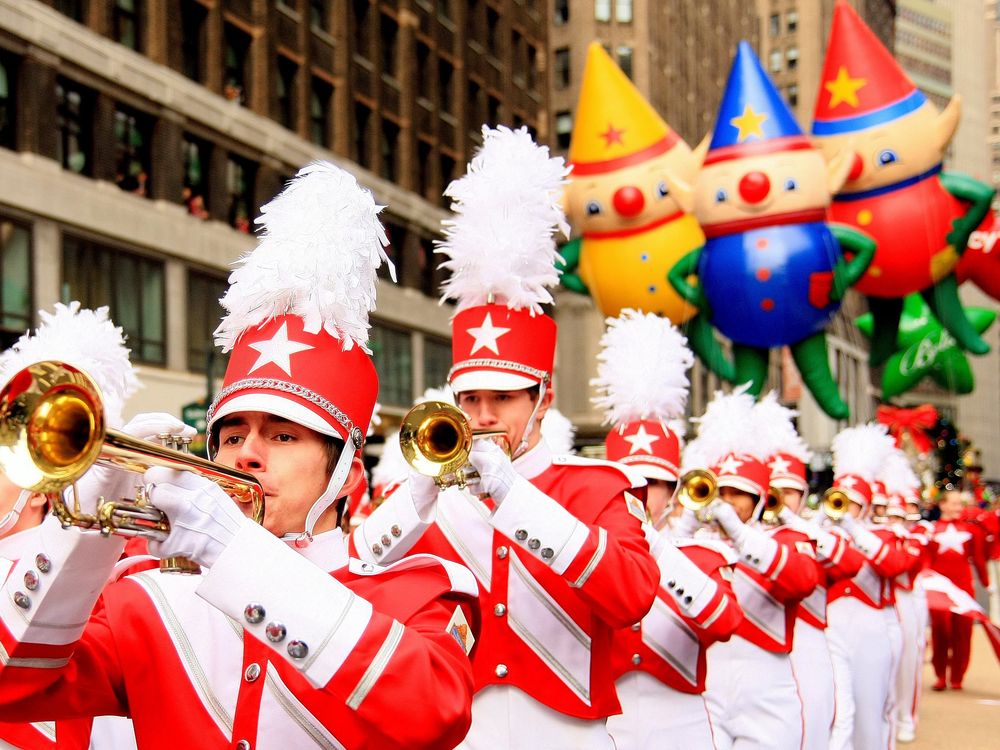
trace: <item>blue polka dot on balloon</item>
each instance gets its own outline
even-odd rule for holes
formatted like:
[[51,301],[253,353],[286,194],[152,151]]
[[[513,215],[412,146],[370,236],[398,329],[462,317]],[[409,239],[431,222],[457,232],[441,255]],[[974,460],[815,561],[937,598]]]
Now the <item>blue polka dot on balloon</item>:
[[655,285],[651,285],[648,287],[648,291],[651,293],[655,293],[657,288],[656,287]]
[[643,262],[645,262],[649,260],[649,256],[647,253],[643,253],[640,257]]

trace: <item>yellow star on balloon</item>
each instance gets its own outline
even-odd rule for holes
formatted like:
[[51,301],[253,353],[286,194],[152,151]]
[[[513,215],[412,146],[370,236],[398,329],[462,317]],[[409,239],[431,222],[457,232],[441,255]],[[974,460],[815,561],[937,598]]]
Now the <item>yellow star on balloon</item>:
[[765,113],[755,113],[751,105],[747,104],[744,109],[743,113],[739,116],[731,119],[730,124],[739,130],[738,137],[738,142],[742,142],[751,136],[755,135],[763,140],[764,136],[762,129],[762,124],[769,116]]
[[866,85],[866,79],[860,78],[851,78],[845,66],[841,66],[835,79],[828,81],[823,86],[832,94],[829,105],[831,109],[842,103],[846,103],[852,107],[859,107],[858,90]]

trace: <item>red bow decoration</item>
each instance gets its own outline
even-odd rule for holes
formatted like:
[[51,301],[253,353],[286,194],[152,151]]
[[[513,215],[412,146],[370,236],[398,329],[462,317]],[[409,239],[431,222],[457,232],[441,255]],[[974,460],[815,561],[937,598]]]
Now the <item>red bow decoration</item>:
[[900,448],[905,435],[909,436],[920,455],[924,455],[930,452],[932,445],[931,438],[926,432],[934,427],[938,420],[938,412],[931,404],[926,404],[913,408],[902,408],[885,405],[880,405],[877,410],[877,418],[878,422],[887,426],[891,435],[896,438],[896,445]]

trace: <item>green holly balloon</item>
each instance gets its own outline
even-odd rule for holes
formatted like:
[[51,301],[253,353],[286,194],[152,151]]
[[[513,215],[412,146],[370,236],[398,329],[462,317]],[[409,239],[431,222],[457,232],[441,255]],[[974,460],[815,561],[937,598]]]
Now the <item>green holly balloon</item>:
[[[895,351],[886,362],[882,380],[883,398],[887,400],[911,389],[927,375],[945,389],[960,394],[970,394],[974,388],[974,378],[966,355],[948,331],[944,330],[920,295],[912,294],[905,298]],[[984,333],[996,319],[996,312],[987,309],[970,307],[965,309],[966,316],[979,335]],[[859,329],[871,339],[874,326],[872,314],[868,313],[855,319]]]

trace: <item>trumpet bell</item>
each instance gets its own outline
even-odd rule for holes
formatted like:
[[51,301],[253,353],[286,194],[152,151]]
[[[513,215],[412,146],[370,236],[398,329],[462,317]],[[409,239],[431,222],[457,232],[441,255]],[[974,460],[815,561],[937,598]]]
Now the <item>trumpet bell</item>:
[[443,479],[458,472],[466,465],[473,438],[471,429],[465,416],[457,407],[442,401],[428,401],[414,406],[403,418],[399,434],[400,445],[405,460],[417,472],[436,479]]
[[680,478],[677,497],[678,502],[684,507],[696,512],[706,508],[718,495],[718,482],[716,476],[710,471],[702,469],[694,469],[687,472]]
[[774,525],[780,522],[780,514],[784,506],[783,494],[781,489],[774,486],[770,486],[764,501],[763,509],[761,515],[761,520],[765,523]]
[[850,500],[849,496],[842,490],[831,487],[824,492],[820,504],[825,514],[833,521],[839,521],[848,511]]

